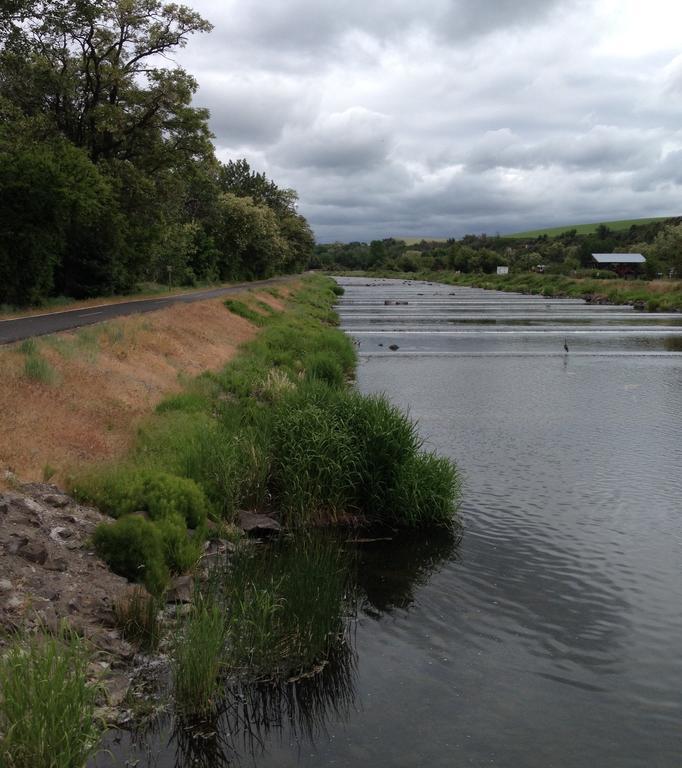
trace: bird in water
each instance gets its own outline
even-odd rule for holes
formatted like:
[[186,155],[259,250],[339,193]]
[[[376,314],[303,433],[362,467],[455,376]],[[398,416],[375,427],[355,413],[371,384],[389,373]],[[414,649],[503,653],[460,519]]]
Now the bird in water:
[[566,353],[568,353],[569,352],[569,348],[567,344],[566,339],[564,340],[564,344],[563,346]]

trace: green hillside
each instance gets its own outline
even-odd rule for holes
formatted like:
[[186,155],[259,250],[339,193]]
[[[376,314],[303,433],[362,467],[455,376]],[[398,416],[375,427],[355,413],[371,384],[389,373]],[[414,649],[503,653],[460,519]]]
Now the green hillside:
[[671,217],[654,217],[629,220],[624,220],[597,222],[588,224],[572,225],[568,225],[544,229],[531,230],[522,232],[505,235],[505,237],[518,238],[533,238],[545,235],[552,237],[558,236],[567,231],[574,230],[579,234],[585,235],[594,233],[601,224],[605,225],[614,231],[620,231],[629,229],[633,225],[643,225],[654,222],[663,221]]

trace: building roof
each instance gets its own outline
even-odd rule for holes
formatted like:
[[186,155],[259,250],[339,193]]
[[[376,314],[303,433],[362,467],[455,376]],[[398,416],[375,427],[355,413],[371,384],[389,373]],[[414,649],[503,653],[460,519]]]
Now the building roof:
[[646,259],[642,254],[636,253],[621,253],[603,254],[593,253],[592,256],[598,263],[645,263]]

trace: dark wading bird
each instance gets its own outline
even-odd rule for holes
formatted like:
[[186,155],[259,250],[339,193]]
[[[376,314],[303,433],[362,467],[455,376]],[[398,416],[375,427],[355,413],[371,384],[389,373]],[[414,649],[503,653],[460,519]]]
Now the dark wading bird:
[[569,351],[569,349],[565,338],[564,343],[564,345],[563,346],[566,353],[570,352]]

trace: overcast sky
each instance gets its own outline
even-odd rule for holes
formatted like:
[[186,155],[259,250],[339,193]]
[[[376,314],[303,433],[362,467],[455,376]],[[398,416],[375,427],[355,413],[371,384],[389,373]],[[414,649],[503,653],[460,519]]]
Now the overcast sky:
[[677,0],[423,0],[184,0],[215,25],[213,32],[193,39],[177,58],[200,82],[196,105],[208,107],[220,159],[245,157],[281,185],[294,187],[300,195],[300,211],[308,218],[320,242],[362,240],[392,236],[460,236],[467,233],[506,233],[537,226],[682,213],[682,4]]

